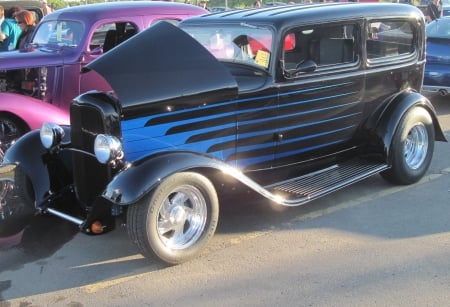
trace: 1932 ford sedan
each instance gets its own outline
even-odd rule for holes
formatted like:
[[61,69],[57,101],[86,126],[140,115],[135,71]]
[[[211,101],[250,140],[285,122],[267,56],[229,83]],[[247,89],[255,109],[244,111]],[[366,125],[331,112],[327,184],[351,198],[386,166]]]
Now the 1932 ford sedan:
[[80,71],[85,65],[132,36],[159,21],[163,20],[176,23],[188,17],[208,13],[200,7],[178,3],[151,1],[132,1],[127,2],[101,3],[61,9],[46,16],[37,27],[30,45],[27,49],[0,53],[0,157],[5,149],[19,137],[30,130],[39,128],[45,120],[62,124],[69,124],[69,107],[72,99],[86,91],[94,89],[107,91],[111,89],[104,79],[93,72],[80,75]]
[[86,66],[106,78],[115,92],[90,91],[75,98],[70,109],[71,127],[45,123],[40,130],[27,133],[7,151],[4,164],[0,170],[4,185],[1,206],[4,217],[29,211],[56,215],[77,224],[82,232],[90,234],[104,233],[114,228],[115,217],[125,215],[130,238],[144,255],[153,256],[169,264],[181,263],[197,255],[213,235],[217,226],[220,206],[226,206],[223,196],[241,187],[259,194],[282,206],[301,205],[378,173],[395,184],[413,184],[424,176],[432,158],[435,140],[446,141],[432,105],[420,92],[425,61],[424,15],[413,6],[398,4],[362,4],[328,3],[324,5],[287,6],[226,12],[199,16],[181,22],[178,27],[165,22],[158,23]]

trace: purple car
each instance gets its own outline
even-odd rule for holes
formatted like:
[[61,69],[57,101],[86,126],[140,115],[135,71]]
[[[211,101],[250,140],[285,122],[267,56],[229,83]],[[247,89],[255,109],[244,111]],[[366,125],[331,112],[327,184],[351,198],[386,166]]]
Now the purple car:
[[14,51],[0,53],[0,156],[21,135],[33,129],[39,128],[45,120],[65,124],[69,123],[69,106],[72,99],[82,93],[93,89],[105,91],[111,90],[109,84],[101,77],[93,72],[79,74],[85,65],[135,34],[163,19],[175,24],[186,18],[207,13],[207,11],[199,7],[180,3],[149,1],[136,1],[93,4],[62,9],[46,16],[38,25],[32,42],[26,50]]

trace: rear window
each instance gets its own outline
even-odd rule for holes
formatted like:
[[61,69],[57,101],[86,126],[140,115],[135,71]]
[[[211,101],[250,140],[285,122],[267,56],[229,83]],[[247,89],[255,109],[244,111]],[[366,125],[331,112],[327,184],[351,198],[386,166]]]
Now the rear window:
[[368,59],[374,59],[386,57],[391,57],[410,54],[414,52],[414,37],[413,28],[409,22],[390,20],[388,21],[383,21],[371,22],[369,25],[369,36],[367,42],[367,55]]

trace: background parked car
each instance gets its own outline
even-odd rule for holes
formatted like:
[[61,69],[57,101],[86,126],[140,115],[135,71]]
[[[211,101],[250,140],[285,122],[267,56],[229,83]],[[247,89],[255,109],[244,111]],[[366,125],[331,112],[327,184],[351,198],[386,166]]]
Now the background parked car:
[[427,51],[426,62],[423,86],[423,91],[426,92],[438,93],[444,96],[450,92],[450,15],[436,20],[428,24],[426,28],[427,38]]
[[83,92],[93,89],[110,90],[110,86],[101,77],[94,73],[79,74],[85,65],[137,33],[161,20],[168,21],[175,24],[186,18],[207,13],[204,9],[190,5],[170,2],[136,1],[92,4],[62,9],[45,16],[36,29],[31,46],[25,50],[0,53],[0,140],[3,152],[18,137],[31,129],[38,128],[45,121],[55,121],[61,124],[69,123],[68,110],[71,99]]

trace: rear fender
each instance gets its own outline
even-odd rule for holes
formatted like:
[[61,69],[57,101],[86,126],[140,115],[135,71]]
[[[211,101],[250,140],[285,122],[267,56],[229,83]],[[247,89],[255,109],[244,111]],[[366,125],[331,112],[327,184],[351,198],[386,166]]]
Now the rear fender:
[[435,133],[435,140],[446,142],[447,140],[439,123],[437,115],[434,107],[428,99],[422,95],[416,92],[405,91],[393,98],[387,105],[381,113],[377,121],[372,121],[377,123],[372,128],[375,134],[383,143],[385,156],[389,158],[389,153],[391,144],[399,123],[408,110],[416,106],[422,107],[428,111],[433,121]]
[[197,153],[180,151],[161,154],[155,156],[151,156],[132,164],[115,176],[113,180],[108,185],[102,195],[104,198],[118,205],[128,205],[136,202],[149,192],[165,178],[172,174],[192,169],[213,169],[219,171],[226,172],[232,169],[229,165],[224,162],[211,157]]

